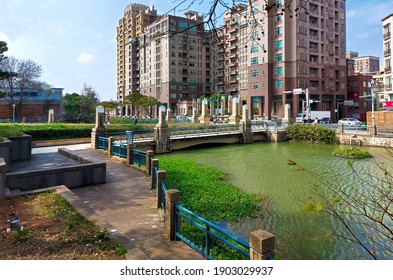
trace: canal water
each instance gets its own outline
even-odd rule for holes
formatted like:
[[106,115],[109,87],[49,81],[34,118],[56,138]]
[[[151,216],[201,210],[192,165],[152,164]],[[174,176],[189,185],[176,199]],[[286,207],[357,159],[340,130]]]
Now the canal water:
[[[265,198],[263,203],[260,217],[256,219],[244,219],[230,225],[223,224],[226,229],[245,240],[249,241],[249,232],[263,228],[276,236],[276,255],[282,259],[299,259],[303,260],[318,259],[359,259],[349,248],[351,244],[344,241],[329,237],[330,227],[338,229],[341,225],[323,214],[306,211],[306,202],[312,194],[312,188],[317,188],[323,191],[326,186],[322,179],[326,179],[330,182],[337,181],[346,188],[351,188],[350,184],[352,173],[349,168],[347,160],[331,156],[335,146],[330,145],[294,143],[286,142],[275,143],[260,142],[244,145],[232,145],[185,150],[159,156],[191,160],[200,164],[210,166],[223,171],[229,175],[230,181],[244,191],[253,194],[261,195]],[[374,154],[374,159],[360,160],[355,160],[353,164],[358,172],[365,175],[369,172],[379,172],[374,160],[392,163],[391,158],[387,157],[384,148],[363,148]],[[288,164],[290,160],[295,161],[297,165]]]

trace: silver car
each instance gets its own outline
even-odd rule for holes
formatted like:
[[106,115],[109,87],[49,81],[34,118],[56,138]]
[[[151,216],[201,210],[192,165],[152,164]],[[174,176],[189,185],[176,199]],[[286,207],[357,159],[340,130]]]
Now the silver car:
[[353,118],[344,118],[338,121],[339,126],[341,124],[349,126],[361,126],[362,124],[362,122],[357,119]]

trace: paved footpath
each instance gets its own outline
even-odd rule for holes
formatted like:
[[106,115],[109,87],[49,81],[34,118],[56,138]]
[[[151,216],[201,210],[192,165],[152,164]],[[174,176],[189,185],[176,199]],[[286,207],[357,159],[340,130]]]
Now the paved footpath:
[[[156,207],[156,200],[155,191],[150,191],[150,178],[144,174],[109,157],[100,151],[91,149],[89,144],[64,146],[94,161],[106,162],[107,168],[106,183],[69,190],[61,187],[59,191],[88,219],[93,221],[110,232],[112,238],[120,242],[128,251],[125,258],[139,260],[203,260],[202,256],[190,247],[181,241],[171,242],[166,240],[164,234],[164,224],[161,213]],[[58,147],[34,148],[32,154],[54,152]]]

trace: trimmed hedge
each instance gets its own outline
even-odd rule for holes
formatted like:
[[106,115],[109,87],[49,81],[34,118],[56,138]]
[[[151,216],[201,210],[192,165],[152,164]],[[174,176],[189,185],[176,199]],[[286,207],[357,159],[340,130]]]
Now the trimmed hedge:
[[4,137],[17,136],[22,136],[23,134],[23,132],[19,129],[13,125],[8,125],[10,126],[0,126],[0,142],[2,142]]
[[289,139],[296,141],[310,142],[314,143],[337,144],[339,141],[335,130],[323,126],[312,124],[291,124],[286,130],[287,135]]
[[[59,139],[82,138],[87,138],[91,136],[91,132],[95,125],[91,124],[73,124],[59,123],[45,124],[39,123],[41,124],[0,124],[0,135],[3,135],[2,131],[9,131],[12,129],[15,131],[20,131],[21,134],[25,133],[26,134],[31,135],[33,140],[50,140]],[[127,130],[137,130],[146,129],[146,127],[140,124],[134,125],[123,125],[110,125],[106,126],[109,133],[114,132],[123,132]],[[4,136],[17,136],[4,133]]]

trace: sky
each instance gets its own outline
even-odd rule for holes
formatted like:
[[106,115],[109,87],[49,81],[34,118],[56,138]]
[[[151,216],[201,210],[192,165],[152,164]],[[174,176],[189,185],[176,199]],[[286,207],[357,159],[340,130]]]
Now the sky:
[[[129,1],[123,0],[110,1],[106,0],[14,0],[0,0],[0,41],[5,41],[10,49],[5,56],[13,56],[19,59],[31,59],[43,67],[43,74],[40,79],[55,87],[64,88],[64,93],[81,92],[84,83],[95,89],[100,99],[105,100],[116,100],[116,28],[124,13],[124,8],[130,3],[136,2],[150,6],[154,5],[159,14],[165,14],[174,8],[182,0],[133,0]],[[382,19],[393,12],[393,0],[388,1],[372,0],[347,0],[347,50],[359,52],[359,56],[377,56],[381,58],[381,66],[383,62]],[[176,9],[176,15],[182,16],[182,9],[189,9],[197,11],[202,14],[207,12],[210,7],[211,0],[203,0],[202,4],[188,7],[189,2]],[[199,4],[201,0],[195,1]]]

